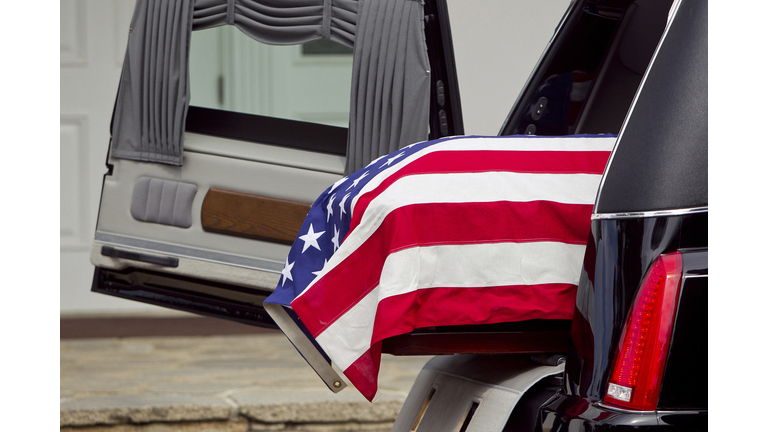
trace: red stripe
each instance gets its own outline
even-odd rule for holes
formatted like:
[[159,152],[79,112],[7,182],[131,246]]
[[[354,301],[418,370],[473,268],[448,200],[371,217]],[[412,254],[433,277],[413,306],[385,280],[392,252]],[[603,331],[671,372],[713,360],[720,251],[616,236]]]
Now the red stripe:
[[381,347],[381,341],[372,345],[370,349],[361,356],[346,369],[344,370],[344,374],[350,381],[361,393],[367,400],[372,401],[376,394],[377,390],[377,380],[380,367]]
[[509,151],[486,150],[456,151],[445,150],[429,153],[411,162],[385,179],[379,186],[359,197],[354,209],[350,227],[350,233],[358,225],[369,203],[378,196],[393,183],[399,179],[412,175],[446,173],[464,173],[500,171],[522,173],[571,174],[602,174],[610,155],[609,151]]
[[416,328],[446,325],[488,324],[539,319],[571,319],[573,315],[577,286],[572,284],[555,284],[521,285],[469,288],[440,288],[420,289],[416,291],[386,298],[379,302],[373,331],[372,342],[378,342],[386,338],[410,332]]
[[416,328],[445,325],[491,324],[505,322],[513,322],[534,319],[572,319],[577,286],[569,284],[543,284],[534,286],[515,286],[468,288],[445,288],[425,289],[384,299],[378,305],[371,348],[358,358],[343,373],[356,388],[371,402],[376,393],[378,374],[380,367],[381,341],[386,338],[410,332]]
[[307,328],[315,337],[353,306],[378,285],[384,262],[389,254],[414,246],[423,246],[512,242],[550,241],[574,244],[585,244],[589,233],[592,205],[563,204],[545,201],[526,202],[457,203],[437,204],[420,204],[401,207],[396,209],[386,216],[380,227],[355,251],[291,304]]

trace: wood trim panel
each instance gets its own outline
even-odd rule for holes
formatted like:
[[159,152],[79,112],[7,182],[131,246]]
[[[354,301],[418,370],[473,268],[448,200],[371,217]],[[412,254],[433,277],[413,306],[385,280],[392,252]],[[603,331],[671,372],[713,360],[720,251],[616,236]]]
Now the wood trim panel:
[[201,214],[202,227],[205,231],[291,245],[296,238],[303,222],[312,204],[272,198],[215,188],[210,188],[206,194],[202,205]]

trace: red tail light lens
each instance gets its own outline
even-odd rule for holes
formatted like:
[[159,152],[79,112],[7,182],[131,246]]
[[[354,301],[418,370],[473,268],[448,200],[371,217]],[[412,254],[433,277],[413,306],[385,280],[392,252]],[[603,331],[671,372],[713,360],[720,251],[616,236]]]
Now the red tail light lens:
[[605,402],[609,404],[629,409],[647,411],[656,409],[662,377],[666,360],[682,274],[682,257],[679,251],[671,254],[661,255],[653,264],[645,277],[635,300],[619,344],[619,349],[612,371]]

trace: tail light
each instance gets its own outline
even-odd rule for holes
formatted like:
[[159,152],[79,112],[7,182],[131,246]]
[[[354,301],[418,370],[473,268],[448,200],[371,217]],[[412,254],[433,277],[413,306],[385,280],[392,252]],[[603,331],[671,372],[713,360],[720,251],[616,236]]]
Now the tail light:
[[646,275],[634,302],[619,344],[619,349],[612,370],[605,402],[623,408],[647,411],[656,409],[662,377],[666,360],[682,275],[682,257],[680,252],[658,256]]

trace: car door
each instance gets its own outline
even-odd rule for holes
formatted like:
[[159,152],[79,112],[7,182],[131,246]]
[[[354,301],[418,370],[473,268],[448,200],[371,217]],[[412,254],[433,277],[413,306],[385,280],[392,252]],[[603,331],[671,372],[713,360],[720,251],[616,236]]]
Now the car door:
[[[308,3],[306,16],[294,16],[286,2],[255,3],[251,9],[216,0],[162,2],[139,0],[134,11],[126,55],[111,127],[112,134],[91,257],[95,267],[92,291],[170,308],[262,326],[275,326],[261,304],[278,282],[289,249],[313,200],[349,172],[392,150],[418,140],[464,133],[445,1],[430,0],[423,3],[391,0],[363,6],[352,0],[329,12],[322,1]],[[411,118],[409,109],[429,106],[427,115],[410,125],[392,132],[399,119],[379,106],[392,106],[392,98],[404,89],[417,88],[425,97],[407,96],[400,116]],[[404,82],[397,83],[397,64],[407,64]],[[394,79],[380,74],[392,68]],[[289,31],[275,28],[297,24]]]

